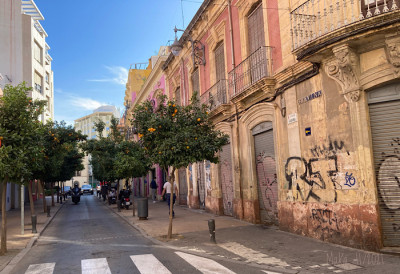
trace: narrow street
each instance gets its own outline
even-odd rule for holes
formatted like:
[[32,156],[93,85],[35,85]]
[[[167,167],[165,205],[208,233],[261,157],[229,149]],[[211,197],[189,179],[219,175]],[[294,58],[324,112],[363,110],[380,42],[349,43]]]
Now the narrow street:
[[32,248],[13,270],[12,273],[39,273],[43,274],[54,273],[181,273],[262,273],[260,268],[255,268],[235,262],[210,260],[210,259],[197,256],[161,245],[156,244],[144,237],[137,231],[123,220],[108,209],[94,196],[83,195],[78,205],[74,205],[69,199],[65,204]]

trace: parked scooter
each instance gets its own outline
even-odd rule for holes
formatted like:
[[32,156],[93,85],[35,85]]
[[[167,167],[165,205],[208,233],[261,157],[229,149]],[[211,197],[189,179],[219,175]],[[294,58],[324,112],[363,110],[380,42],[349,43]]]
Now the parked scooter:
[[121,208],[125,208],[124,207],[128,210],[130,205],[132,204],[130,200],[130,194],[131,194],[130,190],[126,189],[122,189],[124,190],[121,190],[119,196],[120,200],[120,204]]
[[125,208],[124,207],[128,210],[130,205],[132,204],[129,197],[124,197],[123,199],[122,197],[121,204],[121,208]]
[[71,191],[72,193],[71,198],[72,196],[72,202],[76,204],[78,204],[80,201],[81,189],[79,187],[77,182],[74,183],[74,187]]
[[117,203],[116,202],[116,193],[115,189],[112,189],[108,195],[108,199],[109,205]]

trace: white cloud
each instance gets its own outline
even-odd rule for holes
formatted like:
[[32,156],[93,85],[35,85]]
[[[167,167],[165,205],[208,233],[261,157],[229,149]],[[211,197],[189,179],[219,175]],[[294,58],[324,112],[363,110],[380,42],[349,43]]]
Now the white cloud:
[[99,107],[104,105],[108,105],[107,103],[103,103],[93,99],[89,98],[81,97],[73,95],[70,95],[68,99],[69,103],[73,106],[77,107],[80,109],[89,110],[93,110]]
[[87,81],[98,82],[108,82],[115,83],[121,85],[125,85],[127,81],[128,77],[128,69],[125,68],[120,66],[105,66],[105,67],[109,72],[111,75],[107,77],[100,79],[91,79]]

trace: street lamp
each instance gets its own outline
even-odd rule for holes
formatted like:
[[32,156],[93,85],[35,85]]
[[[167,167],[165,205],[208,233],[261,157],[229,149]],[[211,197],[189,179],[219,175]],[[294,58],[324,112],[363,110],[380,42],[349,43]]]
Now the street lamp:
[[198,40],[193,40],[190,34],[185,34],[185,32],[185,31],[181,29],[177,29],[175,25],[174,31],[175,33],[175,39],[172,45],[171,46],[171,51],[174,56],[178,56],[183,48],[183,46],[181,42],[177,40],[177,31],[180,31],[184,32],[182,36],[184,40],[187,39],[191,42],[192,50],[192,54],[193,64],[196,65],[202,65],[204,66],[206,62],[205,59],[205,46]]

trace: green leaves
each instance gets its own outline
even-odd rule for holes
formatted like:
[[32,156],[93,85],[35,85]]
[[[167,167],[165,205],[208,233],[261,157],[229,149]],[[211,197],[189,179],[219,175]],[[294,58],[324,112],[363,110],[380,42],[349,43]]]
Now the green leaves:
[[2,162],[0,165],[0,178],[3,180],[7,175],[10,181],[20,182],[22,178],[27,178],[31,176],[32,172],[30,168],[30,161],[37,152],[37,148],[36,135],[39,130],[40,124],[38,118],[42,111],[45,103],[44,101],[34,101],[26,95],[31,89],[25,86],[25,82],[15,87],[8,85],[5,87],[3,97],[0,98],[0,136],[3,138],[0,158]]
[[93,168],[93,173],[95,178],[101,181],[105,181],[112,182],[119,179],[144,176],[148,171],[150,167],[150,163],[145,156],[144,150],[142,146],[136,142],[124,141],[123,137],[118,129],[118,119],[113,117],[111,120],[111,133],[108,137],[104,138],[100,134],[104,129],[103,124],[105,123],[101,121],[95,123],[95,127],[100,139],[93,139],[88,141],[81,146],[85,152],[91,155],[91,164]]
[[63,181],[71,178],[76,170],[84,169],[81,163],[83,155],[78,152],[77,147],[77,143],[85,139],[84,135],[75,132],[72,126],[66,126],[65,122],[50,122],[44,124],[37,119],[45,107],[45,101],[34,101],[26,95],[31,89],[27,87],[23,83],[15,87],[7,86],[4,91],[4,96],[0,98],[0,136],[3,137],[2,146],[0,149],[0,178],[3,179],[7,175],[11,181],[19,183],[23,177],[26,182],[30,179],[41,179],[48,182]]
[[208,114],[206,106],[200,106],[194,93],[191,103],[187,106],[179,106],[173,101],[167,101],[165,94],[159,98],[160,104],[157,108],[153,107],[150,101],[146,101],[136,107],[133,114],[132,122],[138,130],[138,135],[147,155],[153,164],[158,164],[165,169],[171,166],[176,168],[185,167],[192,163],[199,161],[208,160],[214,163],[218,161],[217,153],[224,145],[228,143],[228,137],[220,132],[215,130],[214,126],[208,118]]

